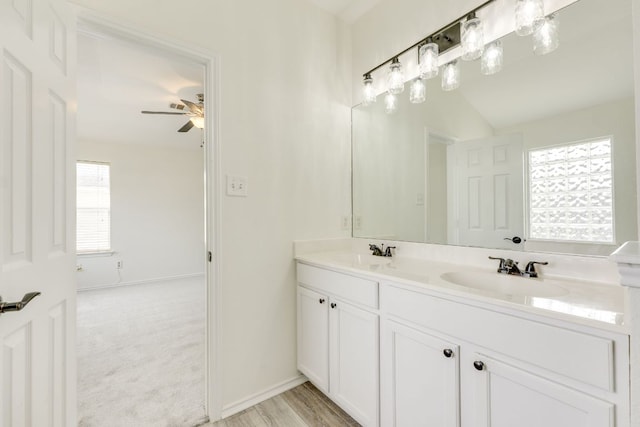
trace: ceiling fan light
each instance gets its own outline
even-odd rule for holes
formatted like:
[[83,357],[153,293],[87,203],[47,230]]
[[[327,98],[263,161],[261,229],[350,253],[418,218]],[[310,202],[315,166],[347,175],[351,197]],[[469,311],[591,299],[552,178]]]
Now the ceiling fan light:
[[204,117],[192,117],[190,120],[196,128],[203,129],[204,127]]

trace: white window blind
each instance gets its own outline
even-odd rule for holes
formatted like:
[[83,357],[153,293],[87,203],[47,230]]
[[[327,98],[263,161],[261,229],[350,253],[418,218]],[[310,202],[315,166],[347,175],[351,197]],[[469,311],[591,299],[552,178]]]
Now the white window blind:
[[110,233],[110,165],[105,163],[87,162],[77,162],[77,253],[86,253],[102,252],[111,250]]
[[597,140],[533,150],[529,152],[530,239],[538,239],[564,241],[614,243],[612,156],[612,147],[610,137]]

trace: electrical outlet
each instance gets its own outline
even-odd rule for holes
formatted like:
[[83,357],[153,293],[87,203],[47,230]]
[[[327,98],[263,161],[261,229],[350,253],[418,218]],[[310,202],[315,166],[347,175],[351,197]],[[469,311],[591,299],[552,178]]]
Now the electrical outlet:
[[351,223],[351,217],[349,216],[343,216],[341,219],[341,228],[346,231],[350,229]]
[[243,176],[237,176],[227,175],[227,187],[226,192],[228,196],[247,197],[248,193],[248,178]]
[[118,270],[122,269],[123,265],[123,264],[122,260],[118,260],[117,263],[117,268]]
[[354,218],[354,223],[353,225],[355,230],[360,230],[362,225],[362,218],[360,215],[356,215]]

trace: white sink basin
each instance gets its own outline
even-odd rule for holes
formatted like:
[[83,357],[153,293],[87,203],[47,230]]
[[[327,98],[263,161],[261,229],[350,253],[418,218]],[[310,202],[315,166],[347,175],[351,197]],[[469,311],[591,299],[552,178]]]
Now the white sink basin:
[[470,288],[495,292],[502,294],[518,296],[547,297],[556,297],[568,294],[568,291],[560,285],[559,281],[546,281],[543,279],[534,279],[495,273],[479,272],[465,272],[447,272],[441,275],[442,279],[453,284]]
[[372,266],[385,265],[391,263],[391,258],[387,257],[375,256],[367,254],[341,253],[343,254],[332,254],[330,258],[336,262],[357,266]]

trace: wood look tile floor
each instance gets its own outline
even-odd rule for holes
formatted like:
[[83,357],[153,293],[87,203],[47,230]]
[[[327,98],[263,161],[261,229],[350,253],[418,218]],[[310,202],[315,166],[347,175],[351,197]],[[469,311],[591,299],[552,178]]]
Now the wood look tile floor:
[[341,426],[361,426],[357,422],[310,383],[308,382],[245,410],[226,419],[213,423],[207,424],[203,427],[291,427],[317,427],[324,426],[328,427]]

